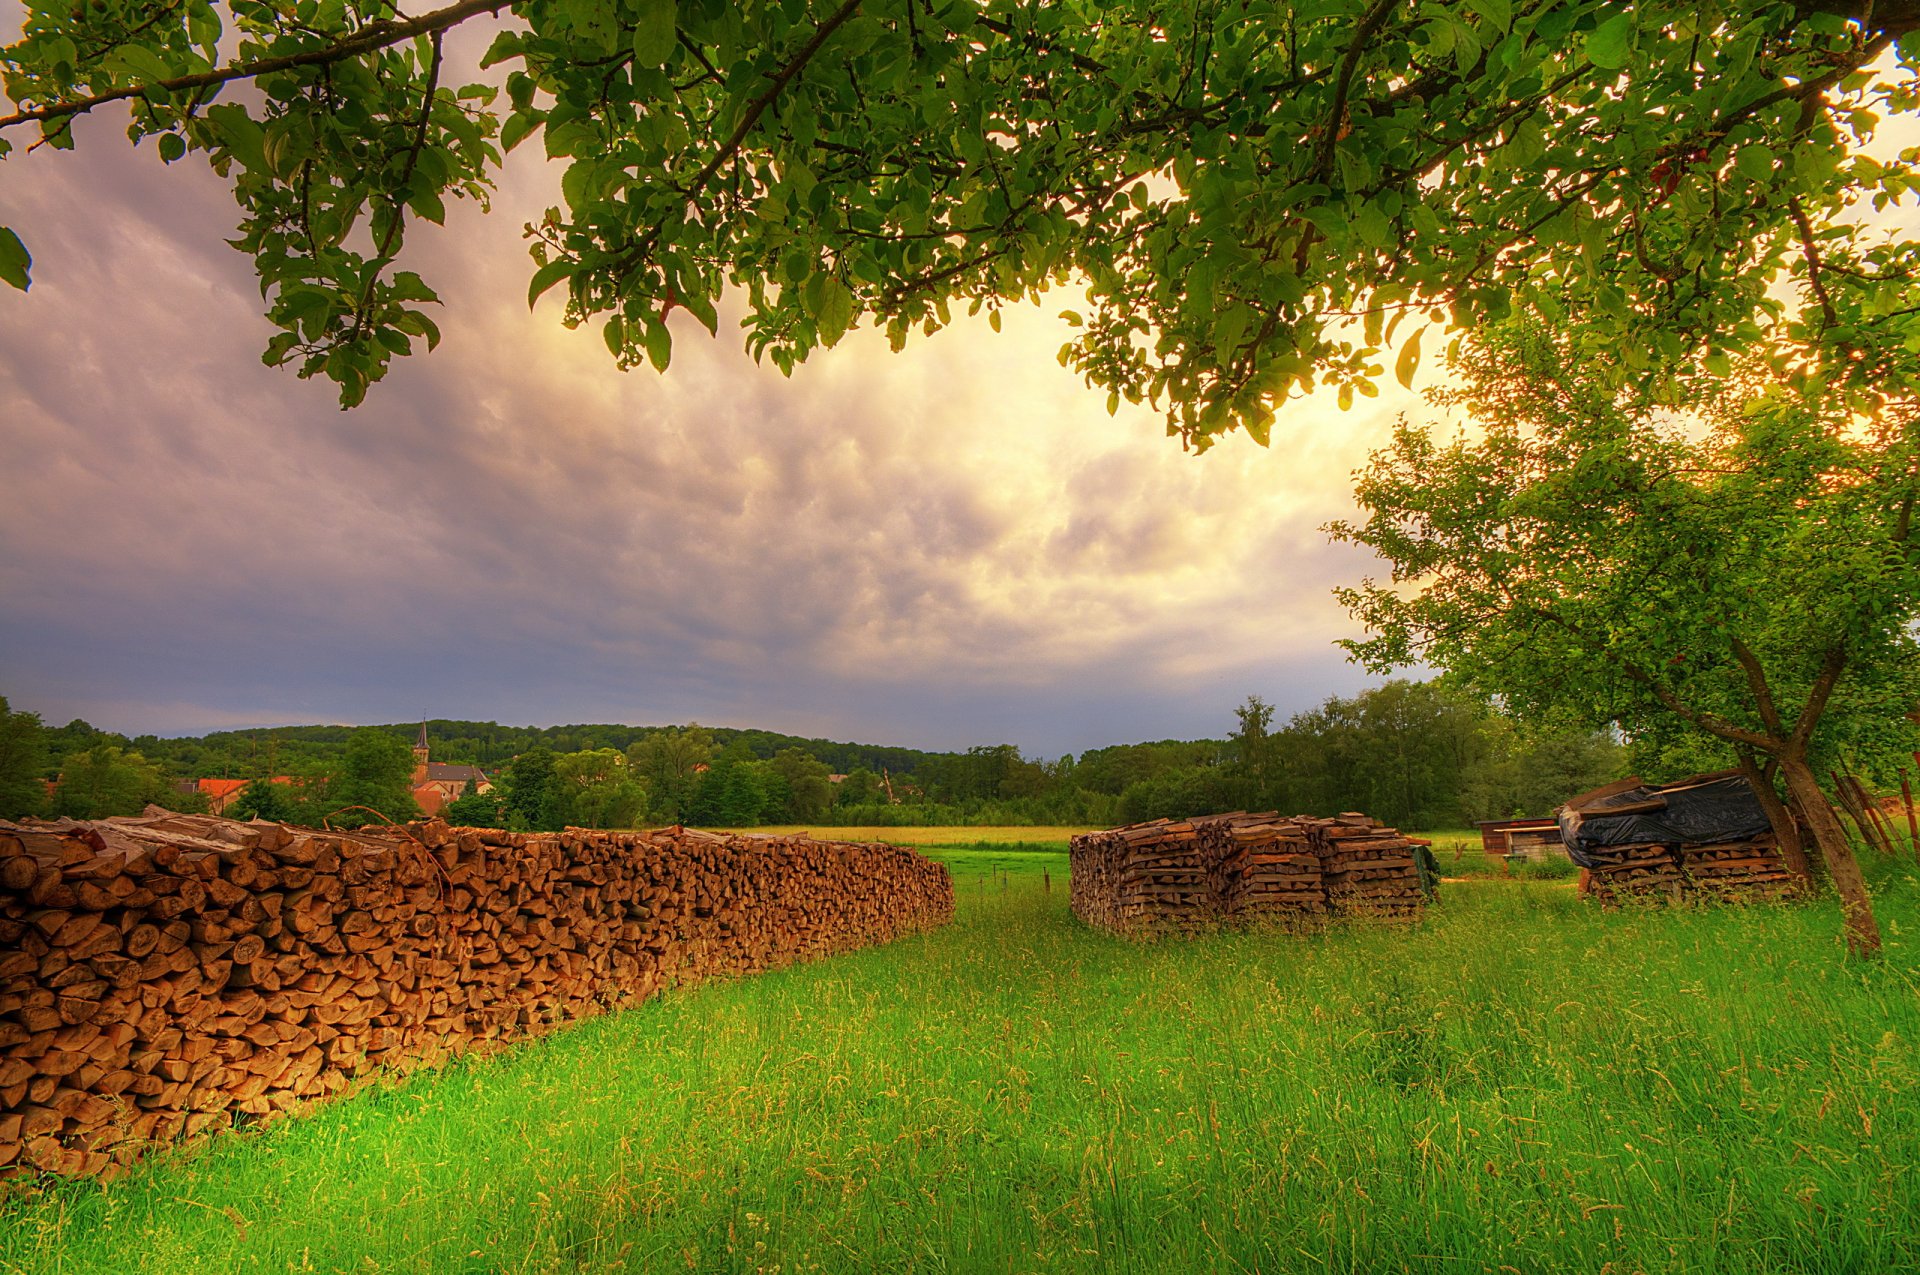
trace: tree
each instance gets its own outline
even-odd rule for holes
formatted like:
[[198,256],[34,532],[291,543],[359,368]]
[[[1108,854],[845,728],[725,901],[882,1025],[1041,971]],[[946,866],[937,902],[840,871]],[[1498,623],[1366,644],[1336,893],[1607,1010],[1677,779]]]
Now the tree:
[[226,817],[236,819],[260,819],[278,822],[296,822],[299,813],[295,803],[286,792],[286,785],[276,784],[265,778],[254,778],[223,811]]
[[355,827],[374,820],[375,814],[396,822],[419,817],[420,811],[412,796],[410,781],[414,766],[412,749],[403,737],[375,728],[358,728],[349,736],[341,769],[326,793],[329,801],[335,804],[327,819],[336,826]]
[[478,793],[470,782],[464,787],[460,796],[443,808],[439,815],[453,826],[498,828],[506,825],[506,816],[501,796],[495,791]]
[[798,748],[786,748],[776,753],[769,763],[771,768],[786,784],[787,800],[779,818],[788,823],[816,823],[826,818],[833,802],[834,794],[827,766],[805,750]]
[[1264,794],[1274,787],[1277,760],[1270,730],[1274,708],[1257,695],[1250,695],[1243,704],[1235,710],[1239,725],[1233,737],[1239,769],[1252,783],[1257,791]]
[[15,818],[39,814],[47,801],[42,773],[47,765],[47,752],[43,728],[37,713],[11,710],[5,697],[0,697],[0,818]]
[[766,793],[759,765],[741,751],[730,748],[723,751],[700,777],[685,816],[687,821],[705,827],[751,827],[761,822],[766,802]]
[[53,801],[53,814],[78,819],[96,819],[110,816],[136,814],[165,793],[166,783],[159,769],[136,752],[127,751],[116,745],[103,743],[65,757]]
[[879,803],[883,797],[879,777],[866,767],[856,767],[846,775],[835,793],[835,805],[843,807],[861,806]]
[[503,804],[510,827],[520,830],[556,830],[561,827],[555,778],[556,757],[552,750],[542,746],[535,746],[515,757],[503,776],[506,797]]
[[[569,325],[598,320],[620,365],[669,362],[674,309],[715,330],[723,291],[742,295],[748,348],[786,370],[866,318],[894,342],[947,325],[956,304],[990,311],[1078,277],[1091,305],[1062,357],[1109,396],[1164,405],[1174,430],[1196,445],[1240,424],[1264,441],[1279,403],[1316,383],[1371,394],[1388,353],[1409,380],[1431,315],[1471,328],[1537,302],[1597,312],[1584,349],[1674,392],[1727,349],[1783,333],[1861,404],[1907,388],[1856,348],[1897,348],[1920,330],[1912,242],[1880,244],[1845,215],[1854,197],[1897,198],[1915,182],[1912,167],[1858,156],[1879,119],[1915,109],[1907,36],[1920,24],[1917,0],[1640,0],[1347,0],[1339,4],[1134,0],[1090,6],[962,0],[643,0],[455,0],[405,17],[387,0],[289,6],[192,0],[130,20],[123,7],[29,1],[21,39],[0,53],[14,112],[0,117],[0,153],[32,137],[66,148],[77,115],[129,102],[129,132],[171,163],[198,151],[232,184],[276,333],[267,360],[331,378],[351,405],[398,355],[437,341],[431,285],[400,265],[410,223],[442,221],[449,198],[484,198],[505,152],[535,136],[564,165],[563,203],[533,224],[531,297],[564,286]],[[497,31],[485,59],[505,88],[462,83],[443,36],[464,23]],[[0,230],[0,279],[27,287],[32,259],[15,235]],[[1781,275],[1817,302],[1818,321],[1773,301]],[[1887,85],[1862,72],[1891,52],[1897,68]]]
[[1879,933],[1852,848],[1820,786],[1818,762],[1858,730],[1886,730],[1885,705],[1920,701],[1920,663],[1912,626],[1920,611],[1920,563],[1911,526],[1920,486],[1920,410],[1902,401],[1874,420],[1854,417],[1844,394],[1804,379],[1796,391],[1760,367],[1732,392],[1699,402],[1694,420],[1665,419],[1578,362],[1577,346],[1529,322],[1484,335],[1457,366],[1465,388],[1432,395],[1440,405],[1462,409],[1483,435],[1440,444],[1431,426],[1402,423],[1390,448],[1375,456],[1356,493],[1367,520],[1334,525],[1335,536],[1370,546],[1393,566],[1392,583],[1341,591],[1373,636],[1348,645],[1371,668],[1434,663],[1516,708],[1635,732],[1680,723],[1729,745],[1744,761],[1785,840],[1792,834],[1771,785],[1776,770],[1841,895],[1850,947],[1862,954],[1878,950]]
[[655,814],[665,820],[678,823],[687,817],[701,770],[708,766],[713,754],[713,733],[695,723],[689,723],[686,727],[652,731],[628,749],[628,758],[653,796]]
[[569,753],[555,758],[552,781],[556,814],[560,823],[593,828],[631,828],[644,820],[648,807],[648,791],[631,772],[627,758],[616,749],[607,748]]

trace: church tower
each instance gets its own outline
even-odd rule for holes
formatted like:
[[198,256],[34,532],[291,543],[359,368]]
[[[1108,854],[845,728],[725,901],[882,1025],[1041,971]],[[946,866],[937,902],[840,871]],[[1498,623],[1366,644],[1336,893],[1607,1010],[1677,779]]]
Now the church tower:
[[415,763],[417,768],[424,768],[429,762],[429,748],[426,723],[422,720],[417,740],[412,750]]

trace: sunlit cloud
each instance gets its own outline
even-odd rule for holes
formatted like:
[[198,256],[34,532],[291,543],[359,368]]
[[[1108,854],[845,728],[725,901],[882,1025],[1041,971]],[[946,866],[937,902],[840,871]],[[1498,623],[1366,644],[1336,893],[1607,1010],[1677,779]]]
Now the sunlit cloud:
[[896,355],[864,328],[787,379],[743,354],[737,330],[679,326],[671,371],[616,371],[594,330],[566,331],[551,301],[528,313],[522,224],[553,198],[549,173],[517,154],[489,218],[465,207],[408,245],[412,262],[446,298],[441,349],[401,363],[359,411],[339,413],[329,387],[259,365],[268,330],[247,260],[222,244],[236,216],[220,180],[188,161],[166,170],[100,119],[85,123],[78,153],[36,156],[0,170],[0,216],[35,247],[37,284],[29,299],[0,297],[0,448],[9,495],[0,510],[0,692],[58,721],[77,714],[126,731],[179,731],[287,720],[395,720],[426,714],[534,722],[700,720],[940,748],[1006,740],[1046,755],[1129,739],[1223,733],[1248,692],[1297,710],[1364,681],[1330,643],[1353,630],[1328,590],[1369,570],[1364,554],[1328,544],[1322,525],[1350,509],[1350,476],[1412,398],[1398,393],[1344,414],[1316,401],[1293,409],[1266,450],[1236,436],[1199,458],[1183,453],[1150,408],[1117,413],[1055,361],[1067,298],[1008,311],[1003,333],[969,321]]

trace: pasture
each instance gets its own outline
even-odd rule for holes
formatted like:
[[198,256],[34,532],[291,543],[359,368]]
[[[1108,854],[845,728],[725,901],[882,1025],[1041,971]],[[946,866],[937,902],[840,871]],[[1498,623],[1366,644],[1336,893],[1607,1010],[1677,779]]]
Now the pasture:
[[497,1056],[467,1059],[276,1126],[170,1154],[117,1183],[71,1183],[0,1200],[0,1269],[8,1272],[1215,1271],[1886,1272],[1920,1266],[1920,884],[1910,867],[1876,865],[1888,955],[1873,968],[1844,960],[1833,906],[1602,914],[1561,883],[1481,878],[1455,883],[1419,927],[1240,934],[1136,945],[1081,928],[1066,911],[1065,848],[957,831],[930,852],[953,866],[960,909],[949,930],[739,982],[691,988]]

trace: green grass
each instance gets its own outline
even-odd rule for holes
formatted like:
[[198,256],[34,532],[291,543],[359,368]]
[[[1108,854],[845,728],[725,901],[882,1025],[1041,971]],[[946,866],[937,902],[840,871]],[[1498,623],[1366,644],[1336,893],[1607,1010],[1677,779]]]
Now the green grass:
[[492,1058],[472,1059],[280,1125],[166,1156],[121,1183],[74,1183],[0,1204],[0,1270],[44,1272],[1288,1271],[1889,1272],[1920,1266],[1920,884],[1905,874],[1879,881],[1889,953],[1877,967],[1851,966],[1838,951],[1833,908],[1603,913],[1545,882],[1463,882],[1420,927],[1132,944],[1083,929],[1069,918],[1059,849],[937,848],[960,882],[958,923],[943,932],[737,983],[691,989]]

